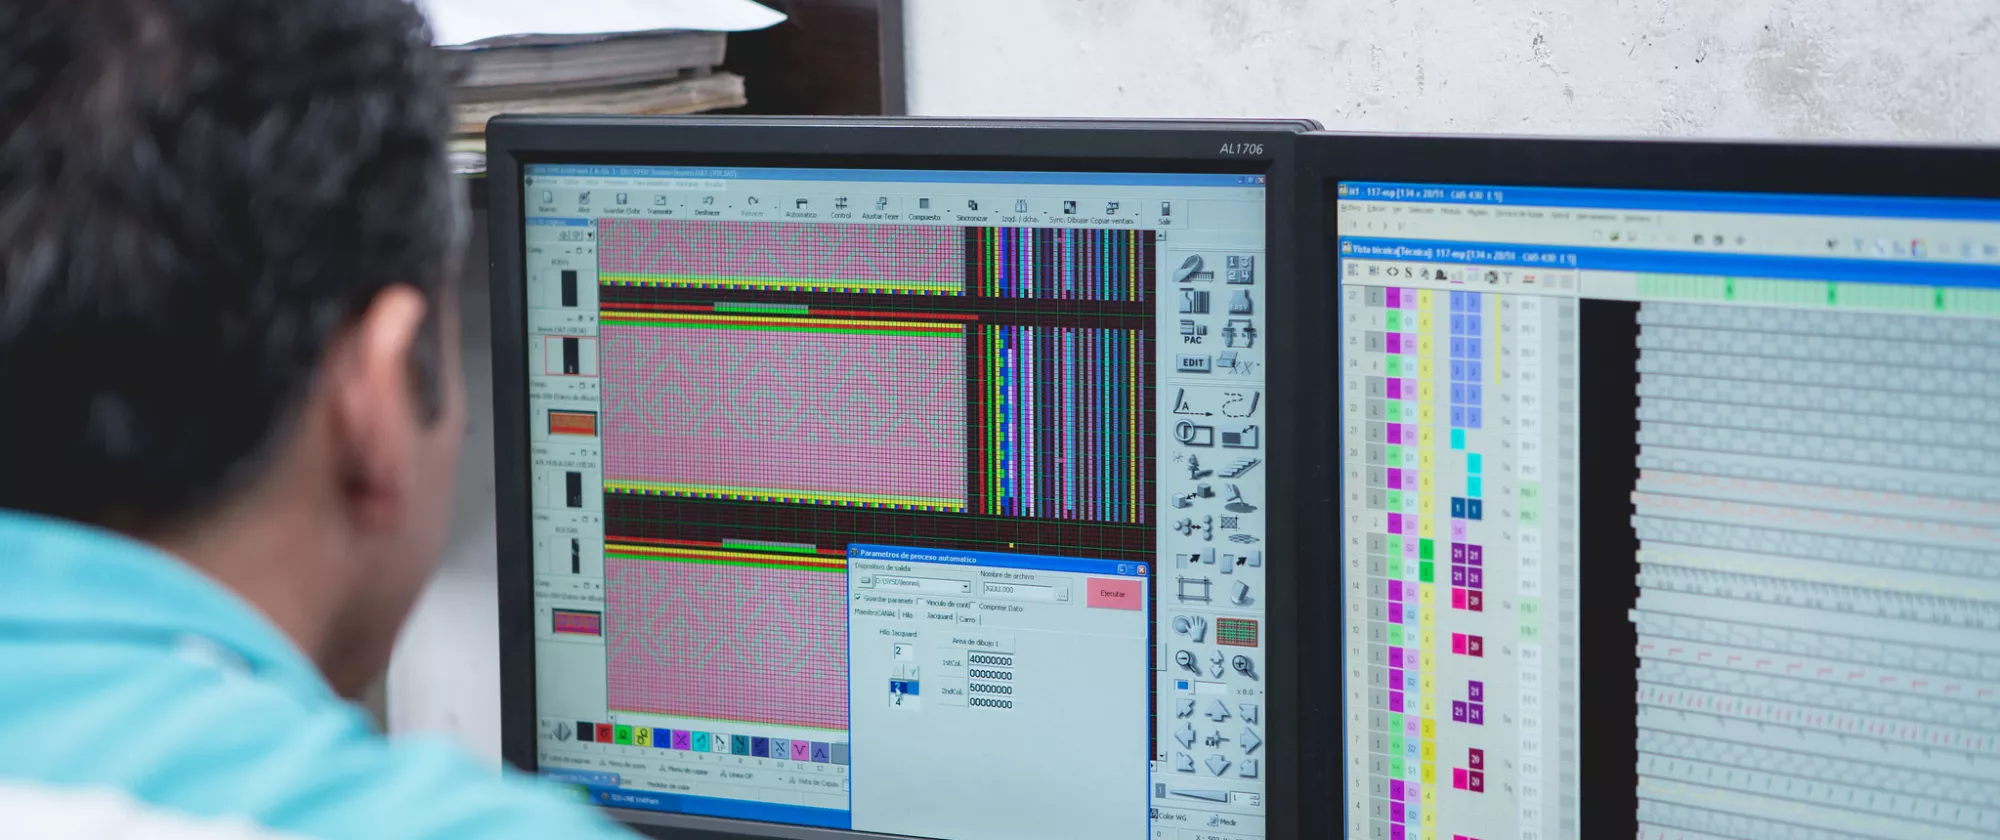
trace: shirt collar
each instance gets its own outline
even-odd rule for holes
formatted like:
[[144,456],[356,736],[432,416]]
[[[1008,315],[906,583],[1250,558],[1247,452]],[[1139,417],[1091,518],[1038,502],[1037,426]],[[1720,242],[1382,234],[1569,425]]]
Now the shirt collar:
[[333,697],[332,689],[302,651],[259,610],[219,582],[162,550],[114,532],[57,519],[0,509],[0,635],[12,628],[28,633],[115,636],[179,651],[208,646],[232,654],[253,674],[314,695]]

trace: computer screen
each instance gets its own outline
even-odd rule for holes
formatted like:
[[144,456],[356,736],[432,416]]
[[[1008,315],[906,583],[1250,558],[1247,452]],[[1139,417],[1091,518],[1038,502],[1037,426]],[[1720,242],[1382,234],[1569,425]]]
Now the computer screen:
[[1342,180],[1332,185],[1340,304],[1340,363],[1345,659],[1345,836],[1370,840],[1996,837],[2000,820],[2000,426],[2000,201],[1943,198],[1699,192]]
[[521,169],[527,331],[537,765],[602,806],[952,840],[1071,838],[1265,837],[1267,627],[1268,527],[1266,175],[1234,174],[631,166],[546,162]]

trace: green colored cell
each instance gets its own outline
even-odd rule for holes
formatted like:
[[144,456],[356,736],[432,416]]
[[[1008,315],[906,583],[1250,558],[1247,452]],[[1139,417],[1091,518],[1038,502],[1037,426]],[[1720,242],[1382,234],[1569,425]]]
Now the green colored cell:
[[1393,779],[1399,779],[1404,778],[1405,770],[1405,763],[1403,757],[1399,756],[1392,756],[1390,760],[1390,777]]
[[1427,538],[1421,538],[1419,541],[1419,558],[1422,560],[1433,560],[1435,552],[1435,544],[1433,539]]
[[1403,403],[1399,400],[1391,400],[1386,402],[1386,418],[1388,422],[1399,423],[1403,422]]
[[1403,496],[1403,491],[1397,490],[1391,490],[1387,492],[1387,510],[1399,512],[1402,510]]
[[1400,445],[1392,444],[1387,446],[1386,451],[1386,459],[1391,466],[1401,464],[1403,447]]
[[1397,355],[1391,355],[1386,357],[1386,374],[1391,377],[1398,377],[1402,376],[1403,361],[1401,357]]
[[1401,713],[1390,713],[1390,730],[1394,732],[1399,732],[1404,730],[1405,724],[1404,715]]
[[1433,562],[1429,561],[1422,561],[1420,564],[1420,573],[1419,578],[1422,583],[1434,583],[1435,579]]
[[1402,314],[1399,310],[1389,310],[1386,314],[1386,330],[1392,332],[1399,332],[1403,329]]
[[1402,625],[1391,625],[1389,628],[1389,644],[1392,646],[1399,646],[1404,644],[1404,631]]
[[615,743],[619,745],[631,745],[633,734],[631,725],[617,725],[614,731],[615,739]]
[[1405,752],[1405,747],[1404,736],[1400,734],[1393,734],[1390,738],[1389,750],[1391,755],[1398,755]]
[[1400,556],[1390,556],[1387,561],[1387,565],[1386,576],[1390,578],[1401,578],[1403,562]]

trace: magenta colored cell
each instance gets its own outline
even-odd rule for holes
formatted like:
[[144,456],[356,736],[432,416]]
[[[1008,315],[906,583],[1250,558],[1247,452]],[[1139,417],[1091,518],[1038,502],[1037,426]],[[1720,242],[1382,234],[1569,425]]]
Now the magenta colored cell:
[[1465,641],[1465,653],[1470,656],[1479,657],[1483,657],[1483,637],[1478,635],[1467,635]]
[[1466,598],[1466,609],[1470,611],[1477,612],[1483,611],[1483,593],[1479,591],[1468,591]]
[[1387,486],[1394,489],[1401,489],[1403,472],[1400,468],[1394,467],[1387,468]]
[[1387,529],[1390,534],[1403,534],[1403,515],[1399,513],[1389,513],[1387,516]]
[[1467,704],[1462,701],[1453,701],[1452,706],[1452,721],[1461,723],[1466,722],[1468,713]]
[[1467,585],[1467,568],[1461,565],[1456,565],[1451,567],[1450,576],[1450,582],[1453,587],[1462,587]]
[[1403,442],[1402,428],[1400,424],[1387,424],[1386,431],[1387,443],[1394,445],[1399,445]]
[[1390,603],[1388,606],[1388,622],[1394,624],[1402,624],[1404,612],[1402,603]]
[[1452,652],[1455,654],[1465,654],[1467,651],[1467,635],[1455,632],[1452,636]]
[[1463,768],[1453,768],[1453,785],[1455,789],[1463,790],[1466,789],[1468,781],[1467,779],[1468,771]]
[[1483,588],[1483,570],[1479,568],[1474,568],[1468,567],[1466,570],[1466,585],[1471,588],[1478,589]]
[[812,742],[801,740],[793,740],[791,747],[791,758],[795,761],[811,761],[811,754]]
[[1405,783],[1401,780],[1390,780],[1390,798],[1394,801],[1401,801],[1405,798],[1404,794],[1405,790]]
[[1472,703],[1467,705],[1467,722],[1474,725],[1483,725],[1483,704]]
[[1451,544],[1451,562],[1455,564],[1461,564],[1465,562],[1466,550],[1465,544],[1455,542]]
[[1401,378],[1392,378],[1387,379],[1386,386],[1386,397],[1389,399],[1401,399],[1402,395]]
[[1387,582],[1387,599],[1392,602],[1398,602],[1402,600],[1403,585],[1402,581],[1396,580],[1391,580]]
[[1406,813],[1404,803],[1392,800],[1390,807],[1390,819],[1392,823],[1401,823],[1405,822]]
[[1470,792],[1479,793],[1484,791],[1484,775],[1483,771],[1467,771],[1467,788]]
[[1452,607],[1455,609],[1467,609],[1467,605],[1466,590],[1456,587],[1451,590],[1452,596]]
[[1390,827],[1390,835],[1389,840],[1407,840],[1407,837],[1404,825],[1392,823]]
[[685,730],[672,730],[670,742],[672,749],[677,750],[686,751],[691,749],[691,740],[692,732]]
[[1400,669],[1393,667],[1389,673],[1389,685],[1393,688],[1400,688],[1404,687],[1404,672]]
[[1386,334],[1386,352],[1392,354],[1400,354],[1402,351],[1402,334],[1395,332],[1390,332]]
[[1466,538],[1466,523],[1462,520],[1453,520],[1451,524],[1451,539],[1456,540],[1462,540]]
[[1483,552],[1481,546],[1477,544],[1468,544],[1466,547],[1466,557],[1465,561],[1468,565],[1477,566],[1482,565]]
[[1401,691],[1392,691],[1389,698],[1390,712],[1400,713],[1404,711],[1404,699]]
[[1468,748],[1468,765],[1470,769],[1479,770],[1485,770],[1483,749],[1477,748]]
[[1472,702],[1484,702],[1483,689],[1483,681],[1478,681],[1468,681],[1468,700]]

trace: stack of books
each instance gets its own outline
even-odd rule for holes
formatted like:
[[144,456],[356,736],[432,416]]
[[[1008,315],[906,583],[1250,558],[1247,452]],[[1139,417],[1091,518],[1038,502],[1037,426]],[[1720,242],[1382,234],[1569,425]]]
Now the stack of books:
[[547,113],[576,114],[686,114],[747,105],[742,77],[718,70],[725,56],[726,32],[663,30],[656,31],[573,35],[526,35],[497,37],[446,48],[461,63],[454,164],[462,173],[484,172],[484,132],[487,121],[498,114]]

